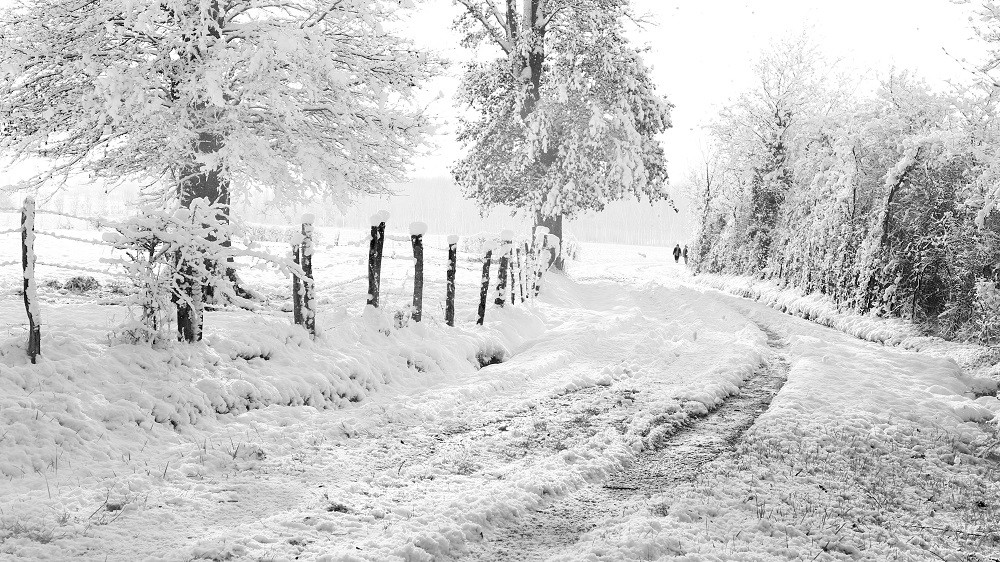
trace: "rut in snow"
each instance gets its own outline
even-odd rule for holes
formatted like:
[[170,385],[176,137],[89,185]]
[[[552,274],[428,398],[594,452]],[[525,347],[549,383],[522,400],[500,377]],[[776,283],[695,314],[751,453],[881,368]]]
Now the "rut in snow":
[[663,442],[658,448],[640,453],[630,467],[610,477],[600,484],[584,487],[538,510],[529,513],[518,520],[506,523],[485,534],[482,543],[468,545],[469,551],[458,557],[463,560],[519,561],[544,560],[565,550],[604,519],[633,510],[647,497],[665,490],[677,482],[693,480],[702,466],[724,453],[734,450],[742,435],[769,406],[772,399],[784,384],[789,368],[783,352],[786,345],[779,335],[768,327],[758,323],[759,328],[768,335],[768,344],[774,352],[771,359],[759,367],[743,385],[739,394],[730,397],[707,416],[696,419]]

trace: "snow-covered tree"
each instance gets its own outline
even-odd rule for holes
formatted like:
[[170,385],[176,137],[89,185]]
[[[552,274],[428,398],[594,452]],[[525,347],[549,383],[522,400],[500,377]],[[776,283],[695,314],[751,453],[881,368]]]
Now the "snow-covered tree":
[[455,26],[464,32],[463,44],[470,48],[481,47],[480,56],[465,69],[459,98],[461,103],[472,109],[476,116],[462,121],[458,138],[469,151],[452,169],[459,185],[484,208],[504,204],[533,213],[537,221],[562,238],[562,219],[584,211],[601,211],[608,202],[634,195],[652,201],[668,199],[666,161],[657,136],[669,127],[670,104],[657,94],[641,51],[631,45],[625,34],[624,20],[632,16],[629,0],[499,0],[456,0],[463,11]]
[[[16,186],[31,189],[47,184],[61,185],[76,175],[111,185],[126,181],[140,181],[151,195],[188,207],[202,197],[222,210],[218,219],[226,223],[234,183],[245,197],[265,195],[278,204],[324,196],[345,203],[353,194],[383,191],[388,181],[400,179],[428,127],[413,102],[414,89],[430,72],[432,63],[405,40],[383,29],[401,5],[395,0],[23,0],[3,13],[0,67],[0,152],[16,159],[48,159],[43,172]],[[201,333],[194,289],[178,303],[178,327],[187,340]],[[232,279],[231,267],[209,267]]]
[[[721,249],[737,260],[741,272],[757,274],[767,266],[779,221],[779,212],[794,183],[796,156],[810,145],[803,140],[810,137],[812,130],[841,104],[837,89],[831,87],[836,66],[826,59],[804,33],[777,42],[760,55],[754,66],[757,83],[721,111],[711,128],[728,180],[728,188],[733,199],[745,202],[734,209],[728,240],[739,248]],[[722,196],[725,189],[718,189],[717,193]]]
[[[944,336],[977,337],[989,342],[998,335],[993,317],[1000,312],[997,269],[1000,258],[1000,216],[982,212],[998,176],[995,163],[1000,141],[996,96],[977,87],[964,92],[936,92],[912,74],[903,72],[889,75],[872,95],[854,94],[848,98],[820,83],[797,107],[790,126],[782,128],[773,104],[747,104],[747,93],[719,119],[713,139],[725,173],[714,173],[710,195],[706,196],[696,243],[698,270],[751,273],[828,296],[839,305],[861,311],[905,317],[928,325]],[[770,214],[760,213],[761,170],[777,170],[773,138],[784,139],[780,169],[788,171],[776,196],[764,206]],[[769,245],[765,262],[755,261],[759,238],[750,234],[767,230]]]
[[327,195],[342,201],[359,192],[377,192],[404,174],[407,163],[426,130],[426,123],[411,101],[415,86],[429,74],[428,58],[382,27],[399,9],[399,0],[22,0],[4,13],[0,60],[0,151],[17,158],[47,158],[50,162],[43,172],[18,186],[30,188],[79,176],[105,182],[140,181],[187,203],[198,197],[228,204],[231,183],[247,194],[266,194],[278,203]]

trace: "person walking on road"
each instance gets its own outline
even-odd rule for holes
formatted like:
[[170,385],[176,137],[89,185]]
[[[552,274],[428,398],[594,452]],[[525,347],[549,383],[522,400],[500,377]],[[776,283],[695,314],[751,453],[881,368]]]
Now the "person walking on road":
[[688,248],[686,244],[683,248],[682,254],[685,265],[688,263]]
[[679,244],[677,244],[673,250],[673,256],[675,260],[675,263],[679,262],[680,257],[682,252],[681,248]]

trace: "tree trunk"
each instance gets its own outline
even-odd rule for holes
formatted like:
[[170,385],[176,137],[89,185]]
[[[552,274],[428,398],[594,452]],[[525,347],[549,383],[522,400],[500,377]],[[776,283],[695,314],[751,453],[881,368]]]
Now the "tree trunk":
[[178,256],[177,268],[184,280],[180,284],[179,289],[188,299],[183,298],[179,295],[174,295],[173,299],[177,310],[177,318],[178,336],[181,341],[191,343],[202,340],[203,318],[203,296],[201,284],[192,281],[194,274],[193,268],[182,261],[182,257]]
[[[178,185],[178,198],[181,205],[188,209],[197,198],[205,198],[212,204],[220,203],[225,206],[223,212],[216,218],[223,223],[228,223],[229,187],[228,181],[218,169],[203,171],[198,163],[187,163],[181,170]],[[185,341],[191,342],[201,340],[202,322],[202,300],[206,297],[213,298],[211,287],[194,287],[194,283],[185,283],[183,287],[186,299],[180,298],[176,299],[179,336]],[[223,147],[221,135],[201,131],[195,144],[195,151],[204,154],[215,154]],[[196,269],[184,263],[178,263],[179,270],[183,272],[192,272]],[[207,269],[212,272],[219,264],[206,263]],[[180,261],[184,256],[178,256]]]

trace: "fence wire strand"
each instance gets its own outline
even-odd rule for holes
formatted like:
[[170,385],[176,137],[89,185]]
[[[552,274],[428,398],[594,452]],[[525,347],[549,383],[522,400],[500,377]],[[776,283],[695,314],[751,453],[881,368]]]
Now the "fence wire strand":
[[339,281],[333,282],[325,285],[316,289],[317,293],[321,291],[325,291],[339,287],[345,286],[356,282],[369,279],[366,273],[365,275],[360,275],[350,279]]
[[40,261],[36,261],[36,265],[51,267],[67,270],[92,273],[119,278],[130,278],[127,274],[115,273],[109,270],[104,270],[93,268],[89,268],[81,266],[70,266]]
[[34,233],[47,236],[54,238],[69,240],[89,244],[115,248],[116,244],[100,240],[94,240],[56,233],[49,231],[35,229]]
[[106,226],[112,226],[118,223],[117,222],[101,217],[85,217],[62,212],[42,209],[36,209],[36,214],[46,214],[74,219],[94,224],[99,227]]

